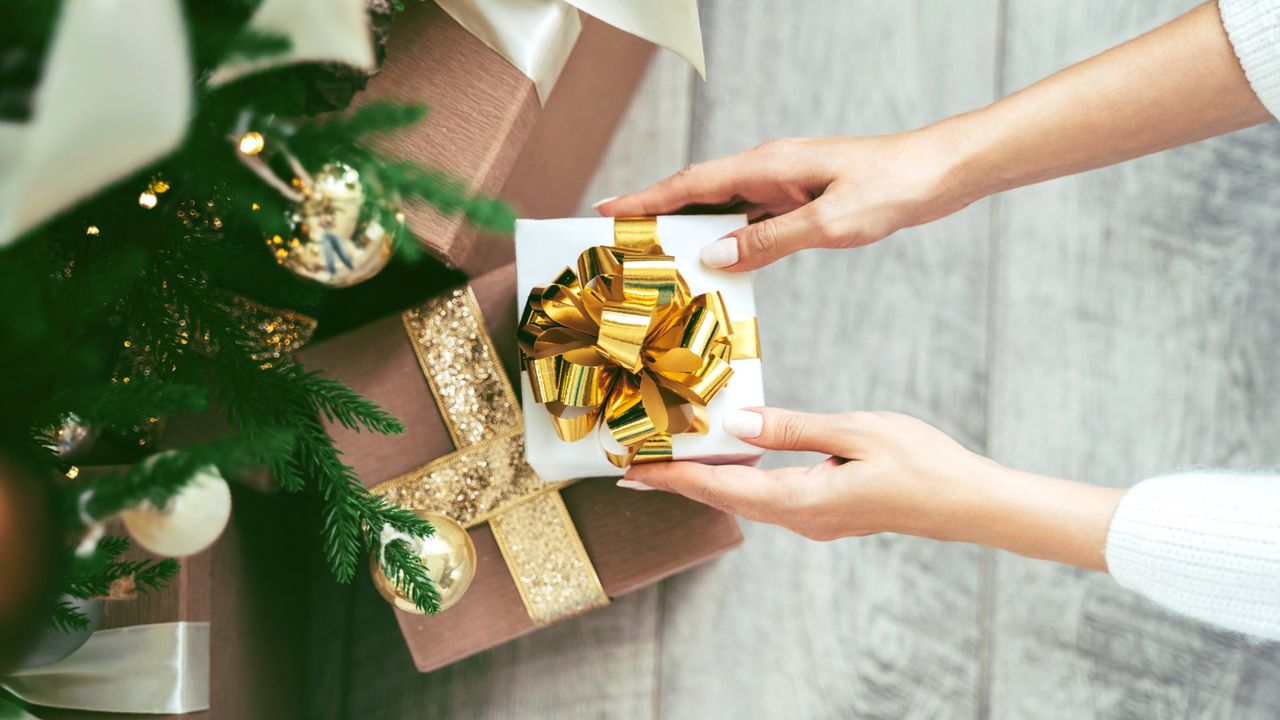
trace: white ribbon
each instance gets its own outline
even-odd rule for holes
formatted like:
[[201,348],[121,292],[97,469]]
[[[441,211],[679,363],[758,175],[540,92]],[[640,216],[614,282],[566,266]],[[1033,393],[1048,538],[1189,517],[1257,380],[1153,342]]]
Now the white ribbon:
[[61,4],[57,26],[33,100],[29,123],[0,123],[0,248],[40,223],[114,181],[149,164],[175,148],[184,136],[190,111],[192,90],[185,29],[179,0],[155,0],[136,4],[129,0],[78,0]]
[[35,705],[98,712],[177,714],[207,710],[210,705],[210,643],[208,622],[170,622],[96,631],[81,648],[63,660],[43,667],[18,671],[0,681],[7,690],[25,702]]
[[234,59],[224,63],[208,76],[209,87],[216,87],[253,72],[293,64],[308,62],[335,62],[370,71],[375,68],[375,57],[369,30],[366,0],[263,0],[247,24],[252,29],[289,38],[290,46],[286,52],[255,59]]
[[580,33],[579,10],[622,30],[669,49],[684,58],[705,78],[705,63],[696,0],[436,0],[437,4],[466,29],[506,59],[534,82],[541,102],[545,103]]
[[[193,79],[180,0],[76,0],[62,4],[54,37],[33,102],[29,123],[0,123],[0,247],[104,187],[162,158],[181,142],[191,116]],[[291,43],[288,51],[255,60],[232,59],[213,71],[207,80],[213,87],[253,72],[300,62],[336,62],[372,70],[374,59],[364,0],[264,0],[247,25],[256,30],[285,35]]]

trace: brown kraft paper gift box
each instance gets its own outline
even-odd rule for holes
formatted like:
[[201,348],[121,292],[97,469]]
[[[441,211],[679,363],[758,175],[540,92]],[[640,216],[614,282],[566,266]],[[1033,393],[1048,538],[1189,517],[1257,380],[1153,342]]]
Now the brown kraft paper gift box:
[[[611,477],[581,481],[560,491],[606,594],[612,599],[659,581],[739,545],[743,538],[735,519],[714,509],[668,493],[639,493],[618,488]],[[350,431],[333,424],[330,428],[344,457],[368,488],[392,479],[454,451],[449,434],[399,316],[392,316],[300,351],[299,358],[308,369],[321,370],[377,402],[405,423],[406,431],[397,437]],[[479,556],[477,577],[457,605],[433,617],[393,610],[417,668],[425,673],[536,630],[537,626],[531,621],[488,524],[478,525],[469,530]],[[470,283],[509,379],[517,377],[515,276],[513,264],[484,275]]]
[[[582,32],[544,108],[540,106],[533,82],[431,2],[408,3],[393,27],[383,68],[356,100],[356,104],[387,100],[428,105],[427,120],[387,135],[380,148],[391,156],[413,160],[451,174],[473,192],[498,195],[514,205],[522,217],[562,217],[573,213],[648,64],[654,46],[582,13]],[[483,235],[457,215],[444,216],[421,204],[406,207],[408,226],[432,253],[473,277],[514,260],[511,238]]]
[[[316,513],[301,497],[281,494],[266,495],[232,484],[233,514],[219,540],[207,550],[180,560],[180,572],[164,588],[130,600],[106,602],[100,630],[155,623],[208,621],[210,625],[210,710],[181,714],[102,713],[41,707],[31,709],[41,720],[266,720],[304,716],[306,707],[307,611],[307,580],[309,567],[300,566],[297,559],[314,552],[316,533],[309,523]],[[133,559],[150,556],[135,546],[126,556]],[[106,468],[82,468],[83,476]],[[121,527],[111,527],[111,534],[126,535]]]

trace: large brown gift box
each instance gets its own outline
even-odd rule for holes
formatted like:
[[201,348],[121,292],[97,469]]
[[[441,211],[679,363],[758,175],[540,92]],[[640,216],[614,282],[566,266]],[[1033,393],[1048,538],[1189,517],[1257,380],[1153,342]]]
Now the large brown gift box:
[[[742,536],[734,517],[666,492],[639,493],[615,487],[615,479],[599,478],[570,484],[559,492],[607,597],[617,597],[656,582],[740,545]],[[372,488],[455,452],[450,434],[400,316],[394,316],[313,345],[298,354],[304,365],[340,379],[403,421],[407,429],[402,435],[388,436],[350,431],[335,425],[329,427],[346,462],[352,465],[364,485]],[[482,523],[469,530],[478,554],[478,574],[458,604],[433,617],[393,610],[417,668],[425,673],[538,629],[506,565],[490,523]],[[517,378],[515,277],[513,264],[473,280],[470,286],[508,378]]]
[[[281,494],[267,495],[233,485],[233,515],[222,535],[212,548],[180,560],[180,572],[162,589],[125,601],[107,601],[99,629],[173,622],[210,622],[210,710],[176,715],[101,713],[41,707],[31,709],[42,720],[265,720],[304,716],[307,701],[306,684],[308,642],[307,579],[312,568],[299,562],[317,536],[309,520],[316,512],[300,497]],[[134,547],[126,557],[136,559],[150,556]],[[82,474],[93,474],[95,468],[84,468]],[[123,529],[113,528],[111,534],[123,534]]]
[[[540,106],[534,82],[431,2],[409,2],[392,27],[384,67],[356,99],[356,104],[385,100],[426,104],[431,112],[426,121],[388,135],[380,147],[394,157],[407,158],[451,174],[473,192],[497,195],[514,205],[522,217],[562,217],[573,213],[646,68],[654,46],[582,13],[582,31],[545,106]],[[515,258],[510,237],[483,236],[456,214],[447,217],[421,204],[406,208],[408,226],[433,254],[472,277],[510,262]]]

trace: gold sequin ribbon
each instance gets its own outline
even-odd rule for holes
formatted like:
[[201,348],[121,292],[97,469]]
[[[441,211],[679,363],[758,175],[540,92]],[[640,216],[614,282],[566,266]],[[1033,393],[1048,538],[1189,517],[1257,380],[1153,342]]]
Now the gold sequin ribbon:
[[463,287],[402,314],[404,327],[457,450],[407,474],[375,486],[371,491],[409,509],[434,511],[450,516],[468,528],[488,522],[531,619],[539,625],[555,622],[609,602],[558,490],[570,483],[545,484],[525,461],[523,421],[516,396],[502,368],[471,288]]
[[656,217],[615,219],[614,245],[591,247],[578,257],[576,270],[566,267],[550,284],[531,289],[518,330],[523,366],[528,372],[534,400],[545,406],[562,441],[580,441],[601,422],[625,452],[603,451],[615,467],[672,458],[672,435],[707,433],[707,404],[729,381],[733,373],[730,360],[760,357],[755,317],[732,323],[719,291],[692,295],[672,256],[664,254],[658,240]]

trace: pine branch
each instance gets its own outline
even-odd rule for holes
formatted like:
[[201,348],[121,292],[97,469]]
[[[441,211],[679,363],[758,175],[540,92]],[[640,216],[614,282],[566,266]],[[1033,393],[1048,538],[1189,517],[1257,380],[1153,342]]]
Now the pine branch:
[[423,121],[427,114],[427,107],[419,105],[409,105],[383,101],[367,104],[345,115],[338,115],[315,127],[315,131],[331,137],[336,142],[349,141],[366,134],[383,133],[416,124]]
[[256,60],[285,53],[291,48],[292,44],[289,38],[283,35],[245,27],[227,45],[225,51],[225,60]]
[[94,599],[109,595],[113,584],[124,578],[132,578],[135,591],[141,594],[160,589],[180,571],[179,562],[172,558],[120,561],[116,559],[131,546],[128,538],[121,536],[104,536],[98,543],[93,554],[87,558],[73,557],[72,566],[64,580],[62,588],[63,594],[82,599]]
[[119,428],[141,423],[152,417],[162,417],[182,412],[200,412],[208,407],[208,393],[203,387],[182,383],[172,383],[161,380],[144,380],[131,383],[105,383],[64,399],[66,407],[84,423]]
[[171,558],[164,558],[139,569],[133,574],[137,592],[142,593],[162,589],[164,585],[178,574],[180,567],[178,560]]
[[[145,502],[161,508],[203,469],[212,466],[218,467],[225,476],[233,476],[249,468],[289,452],[293,440],[286,430],[275,430],[248,437],[244,434],[155,455],[130,467],[125,473],[109,475],[95,480],[87,486],[77,486],[78,492],[92,492],[87,508],[88,513],[95,518],[106,518]],[[67,507],[68,520],[77,521],[78,515],[74,507]]]
[[425,613],[432,614],[439,612],[441,598],[439,592],[421,560],[404,540],[395,540],[388,544],[382,553],[382,571],[398,590],[410,599],[417,608]]
[[381,434],[398,434],[403,432],[404,426],[399,420],[389,414],[378,405],[357,393],[340,381],[324,376],[319,372],[300,372],[297,377],[300,388],[309,394],[317,413],[322,413],[330,421],[337,421],[345,428],[355,430],[362,428]]
[[60,631],[67,633],[75,631],[83,631],[89,627],[89,618],[71,602],[67,600],[61,600],[54,607],[48,621],[51,626]]
[[509,233],[513,231],[515,218],[513,211],[502,201],[484,196],[470,194],[462,183],[442,173],[425,169],[412,162],[400,161],[381,161],[380,166],[380,178],[388,191],[407,200],[422,200],[433,206],[443,214],[449,215],[461,212],[472,222],[481,227],[498,232]]

